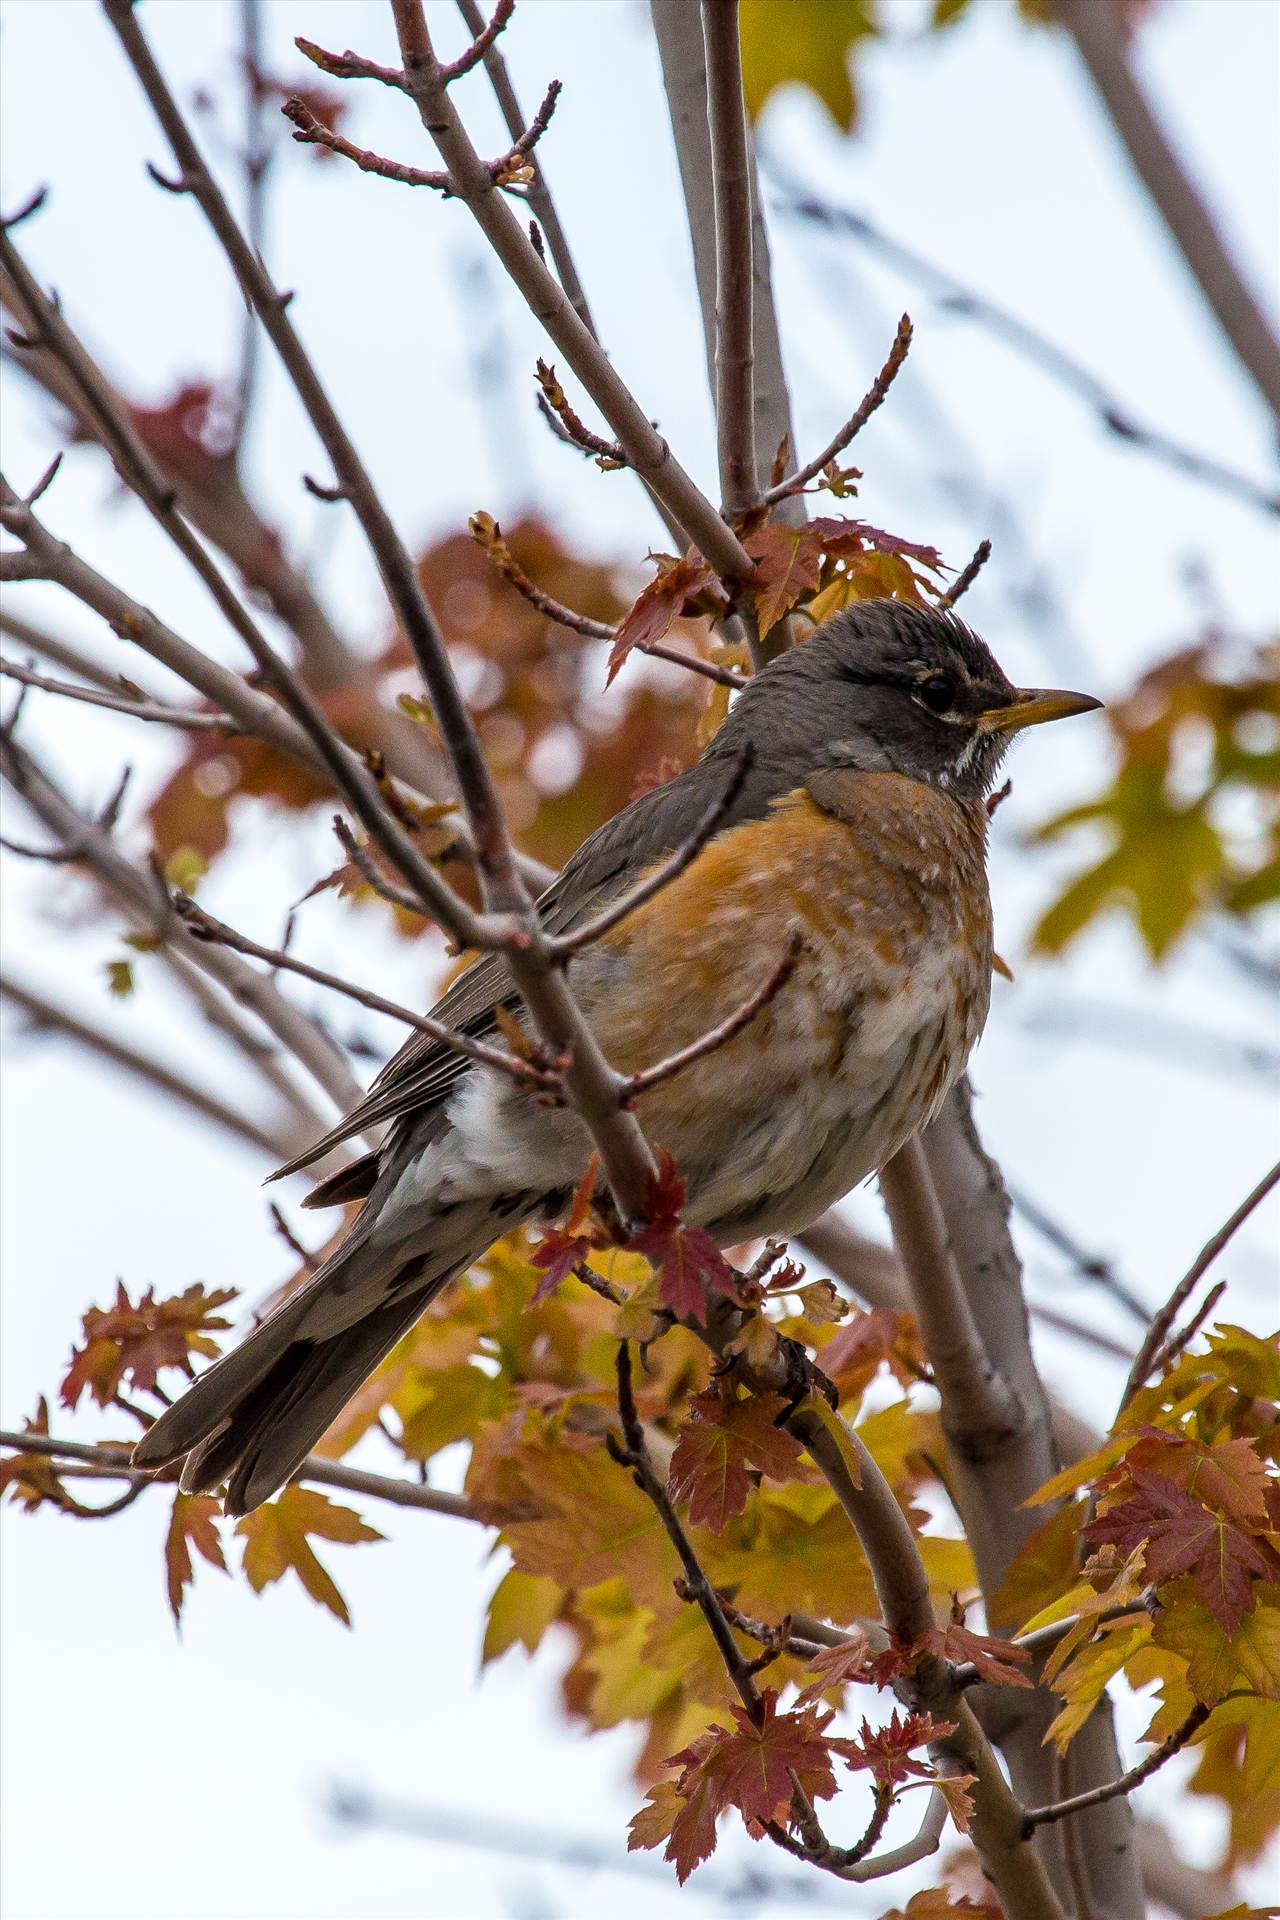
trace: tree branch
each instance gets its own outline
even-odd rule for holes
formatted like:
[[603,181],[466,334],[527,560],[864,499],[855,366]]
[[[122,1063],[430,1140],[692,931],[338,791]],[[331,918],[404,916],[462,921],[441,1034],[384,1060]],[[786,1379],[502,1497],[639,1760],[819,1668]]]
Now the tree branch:
[[791,976],[803,947],[803,937],[794,933],[786,952],[757,991],[723,1020],[687,1046],[644,1069],[628,1076],[624,1098],[633,1102],[653,1087],[715,1051],[742,1032],[772,1000]]
[[952,1446],[970,1460],[982,1460],[1014,1429],[1021,1415],[1016,1401],[985,1350],[947,1238],[947,1230],[921,1144],[914,1138],[879,1173],[879,1183],[910,1292],[925,1351],[932,1367],[941,1398],[943,1427]]
[[984,538],[979,544],[970,560],[938,603],[941,610],[949,610],[968,591],[992,555],[992,542]]
[[65,1036],[90,1053],[125,1071],[136,1079],[276,1160],[285,1160],[295,1149],[288,1129],[272,1131],[171,1068],[129,1046],[8,975],[0,973],[0,996],[30,1015],[31,1031]]
[[198,709],[181,709],[164,702],[147,700],[52,679],[20,664],[0,657],[0,677],[9,678],[23,685],[74,701],[123,714],[144,721],[166,724],[187,731],[237,732],[236,724],[229,715]]
[[[485,944],[476,918],[425,860],[382,803],[377,785],[367,770],[348,753],[314,699],[269,643],[179,511],[176,497],[127,415],[123,414],[63,316],[29,272],[7,230],[0,232],[0,257],[34,319],[36,331],[29,339],[29,350],[43,347],[56,355],[96,420],[99,434],[124,479],[191,566],[288,711],[312,743],[334,781],[368,831],[438,916],[464,945]],[[103,0],[121,37],[142,41],[128,0]],[[258,275],[265,276],[236,228],[238,242]],[[283,323],[278,297],[273,296],[276,314]],[[225,212],[226,206],[216,188],[211,188]],[[447,719],[436,702],[443,729]]]
[[[160,955],[177,964],[178,977],[190,986],[188,965],[210,976],[235,1001],[251,1010],[288,1054],[298,1061],[341,1110],[349,1109],[361,1095],[342,1053],[314,1022],[282,997],[275,985],[229,953],[199,944],[173,922],[164,890],[153,873],[140,869],[119,852],[107,831],[78,812],[31,754],[10,737],[0,741],[0,769],[12,787],[62,845],[76,848],[76,861],[86,866],[117,901],[138,931],[160,940]],[[292,1104],[301,1121],[318,1133],[328,1124],[307,1095],[271,1063],[257,1040],[223,1007],[219,1022],[248,1058]]]
[[1161,1767],[1189,1741],[1208,1718],[1212,1708],[1198,1701],[1185,1719],[1153,1752],[1118,1778],[1098,1787],[1063,1800],[1026,1811],[1023,1828],[1029,1836],[1037,1826],[1058,1821],[1132,1791]]
[[[705,49],[698,9],[685,0],[649,0],[686,208],[711,390],[716,391],[715,354],[716,263],[714,194]],[[783,447],[794,445],[790,402],[771,285],[770,258],[767,230],[761,209],[754,150],[749,148],[750,183],[752,207],[753,367],[755,438],[762,466],[771,463]],[[791,497],[779,503],[773,517],[797,526],[806,518],[803,500]]]
[[1244,371],[1249,375],[1271,413],[1280,421],[1280,344],[1231,257],[1210,212],[1173,149],[1131,67],[1121,37],[1120,19],[1111,9],[1094,7],[1089,0],[1055,0],[1056,10],[1073,39],[1134,168],[1212,310]]
[[1103,428],[1128,444],[1195,480],[1228,492],[1269,514],[1280,514],[1280,494],[1137,420],[1122,399],[1050,339],[896,239],[861,212],[816,198],[791,182],[784,183],[793,197],[783,209],[801,218],[848,233],[930,289],[944,311],[970,319],[1005,342],[1088,405]]
[[1203,1276],[1236,1232],[1280,1181],[1279,1161],[1263,1178],[1201,1250],[1164,1305],[1153,1319],[1126,1382],[1120,1405],[1121,1412],[1145,1383],[1179,1312]]
[[[766,491],[763,497],[766,504],[775,504],[801,491],[841,454],[884,401],[907,356],[913,336],[913,327],[909,316],[903,313],[889,353],[874,382],[854,412],[820,454]],[[953,591],[954,598],[964,589],[958,585]]]
[[319,968],[280,949],[263,946],[215,918],[183,892],[173,895],[173,906],[190,934],[200,941],[208,941],[268,964],[273,969],[284,969],[341,994],[372,1010],[401,1022],[480,1065],[502,1072],[523,1086],[549,1091],[558,1087],[560,1076],[501,1048],[490,1046],[428,1016],[423,1016],[372,991]]
[[750,510],[759,499],[754,410],[753,300],[751,167],[742,87],[738,0],[702,0],[701,11],[706,67],[707,107],[714,195],[716,286],[715,392],[722,513],[732,522]]
[[459,118],[432,49],[420,0],[391,0],[406,76],[421,118],[453,180],[456,196],[466,204],[517,288],[605,418],[638,475],[647,480],[707,561],[727,582],[738,586],[749,577],[754,564],[734,535],[682,467],[601,350],[492,183]]
[[[525,190],[526,204],[545,238],[561,287],[585,328],[595,337],[596,330],[566,235],[547,180],[541,154],[532,158],[533,175]],[[473,37],[473,49],[483,41],[482,56],[489,81],[511,138],[516,141],[527,126],[502,53],[495,37],[485,28],[478,0],[458,0],[459,11]],[[510,0],[502,0],[491,27],[505,7],[504,21],[510,17]]]
[[[490,774],[435,620],[410,560],[285,311],[285,305],[262,264],[252,255],[151,54],[129,0],[103,0],[104,7],[181,168],[183,187],[196,198],[269,335],[332,463],[339,484],[359,520],[424,680],[471,828],[486,914],[472,915],[416,853],[373,790],[373,805],[356,813],[460,945],[499,947],[551,1059],[565,1058],[564,1089],[599,1149],[607,1179],[623,1219],[641,1220],[656,1164],[636,1119],[619,1104],[620,1076],[610,1067],[570,993],[567,980],[541,927],[506,830]],[[481,191],[490,214],[513,221],[459,124],[421,22],[409,0],[397,0],[399,25],[407,31],[405,73],[421,112],[424,75],[442,120],[442,155],[462,194]],[[576,339],[584,330],[515,223],[508,227],[568,315]],[[590,353],[616,378],[593,341]],[[356,784],[343,785],[354,807]],[[400,844],[413,856],[407,865]]]
[[[503,1516],[497,1512],[480,1512],[465,1497],[413,1481],[357,1469],[315,1454],[307,1456],[294,1479],[362,1494],[393,1504],[461,1518],[486,1526],[503,1525]],[[153,1474],[129,1466],[132,1442],[88,1444],[36,1433],[0,1429],[0,1445],[15,1452],[75,1460],[92,1466],[100,1477],[127,1479],[140,1491],[167,1484]],[[524,1517],[514,1512],[509,1518]]]

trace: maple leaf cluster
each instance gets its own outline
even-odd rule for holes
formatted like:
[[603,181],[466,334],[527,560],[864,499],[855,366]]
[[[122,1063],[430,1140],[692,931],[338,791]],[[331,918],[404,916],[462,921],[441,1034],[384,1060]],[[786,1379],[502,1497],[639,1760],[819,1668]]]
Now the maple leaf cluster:
[[850,1771],[868,1770],[878,1786],[889,1792],[912,1777],[932,1782],[938,1777],[931,1763],[916,1756],[919,1748],[956,1730],[950,1723],[935,1723],[925,1714],[894,1715],[877,1730],[864,1719],[859,1737],[850,1739],[828,1733],[834,1715],[811,1704],[780,1712],[776,1688],[762,1692],[758,1720],[739,1705],[731,1708],[732,1726],[715,1723],[665,1763],[677,1775],[650,1788],[646,1803],[631,1823],[629,1849],[654,1848],[665,1843],[665,1857],[674,1864],[680,1883],[715,1849],[717,1823],[726,1812],[736,1808],[755,1838],[772,1826],[793,1826],[797,1787],[811,1802],[831,1799],[837,1791],[834,1763],[840,1759]]
[[[762,635],[795,610],[813,626],[856,600],[891,596],[922,606],[930,583],[920,569],[937,576],[943,563],[935,547],[912,543],[862,521],[821,516],[796,527],[778,520],[759,523],[759,515],[739,527],[746,550],[756,564],[746,586]],[[723,596],[713,571],[698,553],[684,555],[654,554],[658,570],[619,622],[611,647],[608,670],[611,681],[633,651],[663,640],[678,617],[711,616],[724,610]]]
[[1223,1867],[1254,1856],[1280,1822],[1280,1477],[1277,1471],[1275,1405],[1280,1396],[1280,1341],[1224,1324],[1210,1331],[1203,1349],[1182,1352],[1162,1380],[1134,1394],[1102,1449],[1047,1482],[1036,1499],[1064,1502],[1028,1539],[996,1603],[1029,1630],[1062,1622],[1066,1630],[1046,1659],[1043,1674],[1064,1700],[1050,1733],[1064,1747],[1084,1723],[1111,1677],[1122,1672],[1135,1688],[1155,1684],[1161,1701],[1144,1737],[1157,1743],[1173,1734],[1197,1705],[1210,1715],[1193,1739],[1200,1756],[1192,1790],[1221,1795],[1232,1824]]

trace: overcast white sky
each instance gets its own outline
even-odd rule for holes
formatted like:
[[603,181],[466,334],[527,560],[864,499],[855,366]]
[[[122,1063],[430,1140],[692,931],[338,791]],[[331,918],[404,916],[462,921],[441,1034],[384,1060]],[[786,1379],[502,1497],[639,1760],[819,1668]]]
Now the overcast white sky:
[[[482,1535],[451,1521],[371,1513],[395,1544],[329,1556],[357,1623],[350,1637],[286,1586],[263,1597],[202,1570],[179,1644],[163,1601],[158,1512],[144,1500],[116,1524],[4,1519],[6,1911],[20,1916],[235,1916],[702,1916],[722,1909],[700,1889],[523,1866],[437,1842],[336,1834],[321,1806],[338,1778],[410,1799],[618,1841],[635,1802],[628,1733],[585,1742],[557,1717],[555,1647],[530,1666],[514,1655],[476,1685],[481,1596],[497,1576]],[[1021,524],[965,605],[1015,678],[1117,689],[1190,632],[1184,568],[1203,562],[1230,617],[1251,632],[1276,619],[1276,523],[1110,440],[1076,399],[853,246],[776,220],[774,257],[802,445],[824,440],[878,367],[903,306],[916,318],[916,347],[893,399],[859,441],[865,516],[964,560],[1005,501]],[[885,7],[898,36],[863,57],[864,125],[845,143],[803,96],[774,102],[764,139],[787,166],[997,300],[1103,374],[1136,415],[1265,480],[1271,451],[1261,410],[1133,182],[1065,41],[1021,27],[1006,0],[981,0],[951,36],[918,40],[914,0]],[[985,1131],[1012,1179],[1046,1200],[1154,1303],[1275,1155],[1276,1081],[1240,1066],[1228,1043],[1280,1044],[1275,1018],[1202,943],[1156,975],[1123,925],[1100,930],[1064,968],[1024,960],[1024,929],[1075,853],[1027,859],[1018,834],[1105,765],[1102,723],[1077,722],[1017,756],[1015,798],[998,816],[994,883],[999,943],[1019,977],[999,990],[976,1068]],[[603,477],[550,442],[528,405],[537,331],[479,250],[464,210],[288,152],[278,167],[269,256],[313,351],[403,530],[414,540],[460,525],[472,509],[541,508],[602,554],[640,558],[657,528],[625,475]],[[252,1294],[280,1277],[280,1247],[266,1232],[257,1160],[6,1020],[3,1425],[55,1382],[82,1309],[114,1285],[238,1284]],[[125,385],[151,401],[232,359],[238,304],[196,209],[149,186],[141,162],[167,158],[109,31],[89,0],[14,0],[2,8],[4,206],[47,180],[52,202],[22,236],[30,256]],[[703,363],[655,56],[637,0],[523,0],[506,51],[530,106],[554,73],[566,86],[545,158],[609,350],[696,474],[714,474]],[[1275,146],[1280,10],[1268,0],[1166,0],[1142,37],[1138,64],[1256,287],[1274,302],[1280,215]],[[118,938],[67,909],[61,876],[8,862],[5,947],[15,971],[234,1086],[234,1072],[149,979],[125,1009],[106,1005],[101,970]],[[387,619],[351,521],[303,495],[297,475],[322,468],[295,402],[271,372],[253,449],[261,492],[354,634],[377,640]],[[48,523],[198,641],[236,658],[198,590],[88,452],[71,459],[46,502]],[[143,793],[173,749],[75,709],[30,704],[26,724],[80,798],[102,799],[127,753]],[[250,930],[276,928],[280,908],[330,862],[321,827],[308,841],[266,823],[219,875],[210,904]],[[233,116],[235,9],[228,0],[149,0],[142,17],[180,94],[206,87]],[[269,64],[296,75],[295,32],[391,59],[390,16],[378,0],[267,0]],[[319,901],[304,926],[307,955],[420,999],[422,960]],[[1224,1263],[1233,1315],[1264,1329],[1272,1313],[1278,1209],[1258,1212]],[[1071,1403],[1105,1423],[1120,1373],[1086,1348],[1043,1339],[1045,1369]],[[44,408],[15,381],[6,385],[5,466],[16,485],[33,482],[55,444]],[[1126,1321],[1024,1233],[1032,1291],[1122,1335]],[[421,134],[404,102],[376,87],[358,95],[354,136],[422,164]],[[14,602],[139,678],[107,634],[47,589],[23,588]],[[1100,1004],[1185,1023],[1208,1037],[1117,1047]],[[477,349],[489,331],[504,370],[486,377],[519,411],[500,431],[475,394]],[[1030,619],[1014,591],[1029,569],[1050,581],[1061,617]],[[461,96],[482,147],[504,145],[479,79]],[[875,1913],[922,1882],[904,1877],[845,1911]],[[1082,1009],[1075,1037],[1044,1031],[1062,1009]],[[441,40],[461,42],[450,7],[439,8]],[[743,1840],[724,1855],[770,1866]]]

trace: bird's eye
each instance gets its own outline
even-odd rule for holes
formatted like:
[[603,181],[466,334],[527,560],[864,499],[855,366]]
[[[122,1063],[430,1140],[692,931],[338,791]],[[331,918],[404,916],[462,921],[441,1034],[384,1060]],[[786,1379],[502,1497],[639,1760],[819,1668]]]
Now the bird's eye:
[[956,691],[955,683],[949,675],[935,673],[921,682],[917,690],[921,700],[934,713],[941,714],[947,711],[953,703]]

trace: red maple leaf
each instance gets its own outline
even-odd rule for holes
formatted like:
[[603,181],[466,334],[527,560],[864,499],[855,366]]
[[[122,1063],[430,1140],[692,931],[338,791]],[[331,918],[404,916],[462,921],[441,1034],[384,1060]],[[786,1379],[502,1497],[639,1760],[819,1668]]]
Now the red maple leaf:
[[646,1193],[645,1209],[647,1224],[626,1243],[628,1250],[643,1253],[658,1269],[661,1302],[677,1317],[706,1322],[708,1289],[713,1289],[736,1302],[740,1299],[736,1275],[705,1230],[687,1225],[679,1219],[687,1189],[667,1148],[660,1149],[658,1173],[650,1176]]
[[1146,1575],[1157,1586],[1182,1574],[1190,1574],[1195,1591],[1226,1634],[1232,1634],[1255,1603],[1253,1580],[1280,1577],[1280,1557],[1266,1540],[1246,1534],[1222,1515],[1208,1509],[1167,1476],[1136,1465],[1130,1472],[1136,1493],[1108,1510],[1083,1529],[1084,1538],[1114,1545],[1126,1554],[1143,1546]]
[[912,558],[933,571],[942,566],[941,557],[936,548],[911,542],[864,522],[834,517],[818,517],[809,523],[808,532],[816,547],[829,558],[839,558],[868,549]]
[[545,1272],[532,1293],[530,1304],[535,1304],[549,1295],[587,1256],[600,1242],[599,1235],[590,1229],[591,1202],[599,1166],[599,1155],[593,1152],[575,1193],[565,1227],[548,1231],[531,1255],[531,1264]]
[[110,1403],[126,1379],[139,1391],[153,1390],[161,1368],[175,1368],[193,1378],[192,1355],[214,1358],[220,1349],[211,1334],[228,1329],[231,1323],[215,1311],[236,1297],[235,1288],[208,1292],[197,1284],[176,1296],[157,1301],[149,1288],[134,1306],[120,1282],[115,1303],[107,1309],[90,1308],[83,1317],[83,1345],[75,1350],[59,1391],[63,1404],[73,1409],[87,1389],[101,1406]]
[[670,1468],[668,1490],[672,1500],[689,1503],[691,1522],[721,1532],[729,1518],[743,1511],[750,1488],[749,1470],[753,1469],[782,1482],[796,1477],[802,1450],[793,1435],[773,1423],[786,1404],[779,1396],[767,1395],[739,1398],[714,1387],[694,1397],[689,1404],[689,1421],[681,1426]]
[[737,1730],[715,1725],[669,1761],[683,1769],[675,1784],[678,1793],[687,1799],[706,1783],[715,1815],[735,1806],[748,1821],[762,1822],[787,1817],[795,1776],[812,1800],[830,1798],[836,1791],[831,1762],[832,1744],[824,1734],[832,1716],[811,1706],[778,1714],[776,1690],[766,1689],[762,1694],[763,1714],[758,1727],[742,1707],[731,1708]]
[[688,598],[710,583],[713,577],[711,570],[701,556],[692,553],[680,560],[667,555],[656,555],[660,570],[656,577],[646,585],[617,627],[609,655],[606,684],[610,683],[633,649],[650,645],[665,636]]
[[930,1763],[911,1758],[914,1749],[949,1735],[956,1730],[954,1723],[934,1721],[928,1713],[910,1713],[901,1716],[896,1710],[885,1727],[874,1730],[864,1718],[859,1738],[850,1740],[836,1739],[827,1744],[844,1758],[851,1770],[867,1769],[881,1786],[896,1786],[912,1775],[927,1779],[933,1778],[935,1770]]
[[873,1377],[883,1361],[904,1386],[920,1376],[924,1364],[913,1314],[882,1306],[859,1314],[844,1324],[822,1350],[822,1369],[851,1393]]
[[169,473],[197,485],[206,485],[230,471],[233,460],[232,422],[223,395],[207,380],[182,383],[169,400],[156,407],[132,406],[129,411],[139,437]]
[[819,1697],[831,1688],[852,1683],[866,1683],[870,1677],[868,1642],[862,1634],[855,1633],[838,1645],[824,1650],[809,1662],[809,1671],[816,1676],[799,1694],[797,1703],[802,1705]]
[[812,526],[807,524],[796,528],[775,520],[759,528],[743,543],[757,564],[749,580],[760,630],[764,634],[793,607],[802,594],[816,589],[819,582],[821,558],[820,543],[814,540]]
[[923,1650],[937,1655],[954,1665],[972,1664],[983,1679],[994,1684],[1028,1687],[1031,1683],[1023,1668],[1029,1664],[1030,1656],[1026,1650],[1007,1638],[979,1634],[967,1629],[961,1618],[952,1620],[945,1629],[935,1627],[923,1637]]

